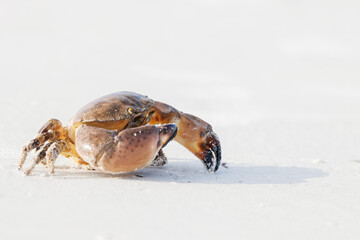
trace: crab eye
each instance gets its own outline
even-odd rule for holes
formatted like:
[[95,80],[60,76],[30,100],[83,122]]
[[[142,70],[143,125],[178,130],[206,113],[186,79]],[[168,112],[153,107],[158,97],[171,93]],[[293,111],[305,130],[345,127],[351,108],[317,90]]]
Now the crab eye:
[[128,112],[131,114],[133,114],[133,108],[129,107],[131,108],[128,108]]

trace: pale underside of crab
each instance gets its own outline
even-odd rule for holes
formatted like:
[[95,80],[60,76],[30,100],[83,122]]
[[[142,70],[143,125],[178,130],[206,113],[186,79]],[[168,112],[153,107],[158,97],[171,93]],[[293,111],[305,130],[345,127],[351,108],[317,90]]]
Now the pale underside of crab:
[[58,119],[50,119],[39,131],[35,138],[23,147],[18,168],[21,170],[28,153],[35,148],[36,154],[29,167],[24,171],[27,176],[39,162],[46,164],[50,173],[54,173],[54,163],[59,154],[69,158],[92,169],[105,172],[118,173],[131,172],[151,165],[156,166],[164,165],[167,161],[162,149],[167,143],[173,139],[189,150],[203,162],[206,169],[211,172],[217,171],[221,162],[221,148],[219,140],[209,124],[195,116],[181,112],[166,104],[152,100],[146,96],[131,92],[117,92],[94,100],[80,109],[65,128]]

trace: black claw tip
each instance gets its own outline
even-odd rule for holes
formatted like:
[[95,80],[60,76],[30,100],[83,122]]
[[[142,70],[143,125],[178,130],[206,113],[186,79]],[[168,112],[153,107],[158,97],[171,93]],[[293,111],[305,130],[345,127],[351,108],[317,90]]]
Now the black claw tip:
[[215,145],[217,146],[213,149],[216,159],[216,164],[214,170],[215,173],[218,169],[221,163],[221,147],[219,142]]
[[205,156],[204,163],[204,164],[206,168],[209,172],[213,171],[214,160],[214,156],[212,152],[213,151],[208,150],[210,151],[207,151]]
[[218,138],[215,133],[212,132],[209,138],[208,139],[208,143],[209,149],[206,154],[204,163],[205,163],[206,168],[210,171],[215,172],[217,171],[221,163],[221,147],[220,142]]

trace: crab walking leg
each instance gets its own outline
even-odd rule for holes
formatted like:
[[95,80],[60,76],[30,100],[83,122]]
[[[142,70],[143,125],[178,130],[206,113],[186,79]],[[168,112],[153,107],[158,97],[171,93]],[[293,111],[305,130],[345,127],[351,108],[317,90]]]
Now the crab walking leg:
[[51,144],[52,143],[50,143],[46,144],[38,153],[37,151],[37,155],[34,157],[30,166],[24,173],[26,174],[24,175],[29,175],[36,165],[42,161],[40,160],[43,160],[45,158],[46,154],[47,151]]
[[157,167],[162,166],[166,164],[167,164],[167,159],[162,149],[160,149],[158,153],[158,154],[153,161],[152,160],[151,166],[155,166]]
[[213,131],[211,126],[207,123],[199,118],[192,115],[181,112],[174,108],[166,104],[155,101],[152,108],[154,113],[149,123],[152,124],[159,124],[172,123],[176,124],[178,128],[178,132],[174,140],[178,142],[189,150],[201,160],[202,160],[208,171],[217,171],[221,162],[221,147],[220,142],[217,136]]
[[53,142],[46,152],[46,161],[49,173],[52,174],[54,173],[54,163],[60,153],[64,151],[68,150],[67,143],[63,140],[58,140],[60,141]]
[[46,162],[46,158],[45,160],[46,154],[46,153],[48,149],[52,143],[53,142],[50,142],[43,145],[44,146],[39,147],[36,149],[36,153],[35,158],[39,159],[36,161],[39,163],[43,163],[45,166]]
[[31,140],[29,144],[24,146],[22,149],[20,160],[18,165],[18,169],[21,170],[24,163],[26,159],[28,152],[43,145],[46,141],[51,140],[52,140],[61,136],[63,131],[63,129],[62,125],[60,121],[56,119],[51,119],[48,121],[42,126],[38,132],[38,134],[35,138]]
[[67,150],[67,146],[65,141],[63,140],[60,140],[46,144],[43,149],[39,153],[36,158],[34,158],[30,167],[25,171],[25,175],[29,175],[35,167],[41,160],[45,158],[46,163],[49,170],[49,173],[54,173],[54,168],[53,163],[56,159],[58,157],[59,153],[65,150]]
[[31,140],[29,144],[24,146],[22,149],[22,151],[20,159],[18,166],[18,169],[21,170],[24,163],[26,159],[28,152],[29,152],[34,149],[39,147],[44,144],[47,140],[51,139],[54,137],[54,133],[52,132],[46,132],[36,136],[33,140]]

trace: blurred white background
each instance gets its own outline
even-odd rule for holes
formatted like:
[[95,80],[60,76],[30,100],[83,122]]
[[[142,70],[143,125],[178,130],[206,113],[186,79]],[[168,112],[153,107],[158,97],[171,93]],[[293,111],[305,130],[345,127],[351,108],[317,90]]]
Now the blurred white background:
[[[98,96],[120,90],[130,90],[140,92],[164,101],[175,102],[180,109],[192,108],[196,111],[214,111],[218,116],[240,111],[246,115],[304,115],[340,117],[346,116],[359,117],[355,107],[359,107],[358,95],[360,86],[360,29],[359,18],[360,4],[356,1],[278,1],[183,1],[179,2],[159,1],[41,1],[4,1],[0,1],[0,58],[1,100],[2,104],[11,106],[16,98],[28,103],[27,114],[37,109],[53,115],[60,111],[68,119],[80,105],[88,101],[90,96]],[[43,99],[58,101],[52,106],[44,103]]]
[[[3,171],[9,173],[2,178],[4,191],[0,189],[0,202],[14,202],[13,188],[5,187],[9,181],[20,182],[29,180],[12,180],[13,172],[21,146],[30,139],[45,121],[55,116],[65,124],[81,106],[97,97],[120,90],[135,91],[172,105],[180,110],[192,113],[210,122],[222,140],[225,162],[238,163],[312,167],[315,161],[328,163],[318,166],[324,173],[316,176],[332,175],[316,185],[302,185],[296,190],[307,196],[308,191],[320,192],[332,184],[341,183],[338,187],[310,200],[314,205],[306,205],[319,209],[331,194],[345,197],[336,200],[338,205],[327,205],[319,215],[303,215],[301,207],[305,200],[294,206],[281,196],[273,202],[279,208],[266,215],[251,204],[259,199],[267,199],[263,186],[231,186],[219,198],[225,200],[234,195],[242,206],[236,212],[229,209],[215,212],[213,217],[222,216],[223,225],[217,227],[228,230],[229,236],[242,236],[247,239],[268,236],[278,239],[298,236],[303,239],[311,235],[319,238],[344,237],[355,239],[355,219],[359,220],[359,165],[347,162],[360,158],[358,146],[360,135],[360,5],[359,1],[305,0],[237,1],[219,0],[157,1],[66,0],[62,1],[26,0],[0,0],[0,112],[0,149]],[[292,196],[293,188],[279,189],[280,196],[290,194],[288,201],[298,203],[299,195]],[[180,148],[170,146],[169,156],[178,158],[187,153]],[[239,229],[232,212],[243,216],[242,226],[249,230]],[[296,231],[288,224],[296,218],[296,223],[309,222]],[[227,176],[223,170],[219,181],[229,182],[235,173]],[[246,195],[249,189],[255,197],[243,202],[241,193]],[[255,182],[264,182],[258,178],[269,173],[264,170],[259,176],[255,174]],[[288,227],[288,231],[273,227],[278,223]],[[347,182],[341,180],[346,176],[356,176]],[[348,186],[345,193],[339,193],[341,186]],[[184,192],[184,185],[172,194]],[[177,226],[169,224],[168,231],[173,231]],[[26,199],[29,195],[27,188],[22,190]],[[156,220],[169,220],[160,214]],[[283,213],[292,211],[293,216],[287,217]],[[327,229],[329,221],[332,228],[337,224],[339,228]],[[173,214],[181,219],[181,210]],[[256,231],[264,228],[264,235]],[[130,194],[136,199],[137,191]],[[192,237],[198,236],[193,228]],[[204,220],[201,216],[192,221]],[[239,176],[247,175],[241,170]],[[340,206],[355,207],[344,209]],[[199,229],[207,229],[202,224]],[[115,232],[108,236],[117,236]],[[283,179],[292,178],[287,175]]]

